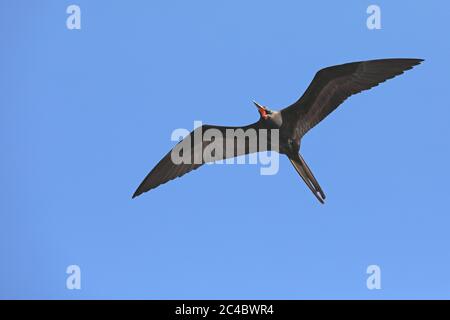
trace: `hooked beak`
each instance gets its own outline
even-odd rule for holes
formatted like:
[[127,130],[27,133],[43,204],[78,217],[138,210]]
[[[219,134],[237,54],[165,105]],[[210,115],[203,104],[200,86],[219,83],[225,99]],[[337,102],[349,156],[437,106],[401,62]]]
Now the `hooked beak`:
[[267,119],[268,115],[267,114],[266,108],[261,105],[255,101],[253,101],[253,102],[258,109],[259,112],[262,118]]

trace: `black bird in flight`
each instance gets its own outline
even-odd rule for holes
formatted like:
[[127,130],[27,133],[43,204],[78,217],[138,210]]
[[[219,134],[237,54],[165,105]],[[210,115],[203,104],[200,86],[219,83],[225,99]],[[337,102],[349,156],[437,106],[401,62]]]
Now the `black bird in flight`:
[[[350,96],[371,88],[408,70],[421,63],[423,59],[403,59],[382,59],[349,63],[328,67],[318,71],[307,89],[297,102],[279,111],[273,111],[264,106],[254,102],[260,114],[260,119],[256,122],[247,126],[235,127],[204,125],[192,131],[189,137],[193,137],[195,132],[200,129],[204,132],[208,129],[215,129],[222,133],[226,140],[226,129],[254,129],[260,133],[259,129],[279,129],[278,152],[287,156],[302,179],[320,202],[324,204],[325,194],[305,161],[299,153],[301,140],[304,135],[334,110]],[[153,169],[146,177],[134,193],[133,198],[175,178],[179,177],[199,167],[209,161],[201,160],[200,162],[186,161],[190,163],[173,163],[170,151]],[[244,149],[237,149],[235,145],[232,157],[255,152],[273,150],[274,142],[269,139],[266,144],[253,150],[246,144]],[[192,151],[197,150],[203,151],[211,141],[189,139],[193,141],[190,145]],[[225,159],[227,154],[225,150],[221,159]],[[228,145],[223,141],[223,149]]]

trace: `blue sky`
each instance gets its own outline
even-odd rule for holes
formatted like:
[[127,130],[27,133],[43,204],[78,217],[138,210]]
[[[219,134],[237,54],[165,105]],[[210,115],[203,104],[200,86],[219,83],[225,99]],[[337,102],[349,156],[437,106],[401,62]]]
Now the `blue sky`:
[[[450,69],[447,14],[450,5],[442,1],[348,1],[344,4],[328,1],[301,2],[297,1],[20,1],[0,1],[0,147],[2,151],[0,171],[0,298],[82,298],[209,299],[402,298],[449,298],[450,279],[449,224],[450,107],[448,101],[448,73]],[[175,128],[192,128],[194,120],[223,125],[243,125],[257,120],[253,99],[276,110],[297,100],[319,68],[347,62],[390,57],[425,58],[425,63],[402,76],[352,98],[304,137],[301,151],[327,195],[326,205],[319,205],[286,158],[282,158],[278,175],[260,176],[258,165],[207,166],[131,201],[131,194],[147,173],[173,145],[169,137]],[[81,30],[66,29],[66,7],[75,3],[81,7]],[[66,267],[73,264],[81,266],[81,290],[66,289]],[[381,290],[366,289],[366,267],[375,264],[381,267]],[[372,3],[381,7],[382,30],[367,30],[367,8]]]

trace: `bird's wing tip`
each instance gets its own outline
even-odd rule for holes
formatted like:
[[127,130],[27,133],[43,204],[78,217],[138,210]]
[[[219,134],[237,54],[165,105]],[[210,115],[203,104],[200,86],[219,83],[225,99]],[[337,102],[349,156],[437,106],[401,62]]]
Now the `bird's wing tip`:
[[408,59],[412,65],[413,66],[419,65],[420,64],[425,61],[425,59],[419,58],[410,58],[412,59]]
[[139,196],[141,193],[137,193],[139,192],[137,190],[132,196],[131,198],[133,199]]

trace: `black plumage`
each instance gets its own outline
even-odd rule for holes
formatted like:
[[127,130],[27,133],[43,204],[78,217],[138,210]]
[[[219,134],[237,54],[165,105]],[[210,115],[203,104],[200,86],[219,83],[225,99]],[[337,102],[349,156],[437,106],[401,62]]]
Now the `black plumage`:
[[[324,202],[325,194],[307,164],[299,153],[301,140],[304,135],[334,110],[350,96],[371,88],[408,70],[423,61],[422,59],[382,59],[349,63],[325,68],[318,71],[307,89],[298,101],[279,111],[273,111],[256,103],[261,118],[256,122],[250,125],[242,127],[232,127],[204,125],[190,133],[191,141],[190,150],[204,151],[212,141],[202,139],[196,144],[193,138],[197,130],[205,132],[209,129],[217,129],[226,138],[219,142],[223,147],[223,159],[228,155],[232,157],[261,151],[274,150],[286,155],[308,187],[320,202]],[[190,163],[174,164],[171,158],[171,151],[158,163],[142,182],[134,193],[133,198],[162,184],[198,168],[207,161],[203,160],[199,163],[194,163],[193,154]],[[269,139],[266,144],[258,145],[252,148],[245,140],[240,147],[235,146],[231,152],[227,153],[226,129],[254,129],[258,133],[260,129],[279,130],[279,140],[277,144]]]

